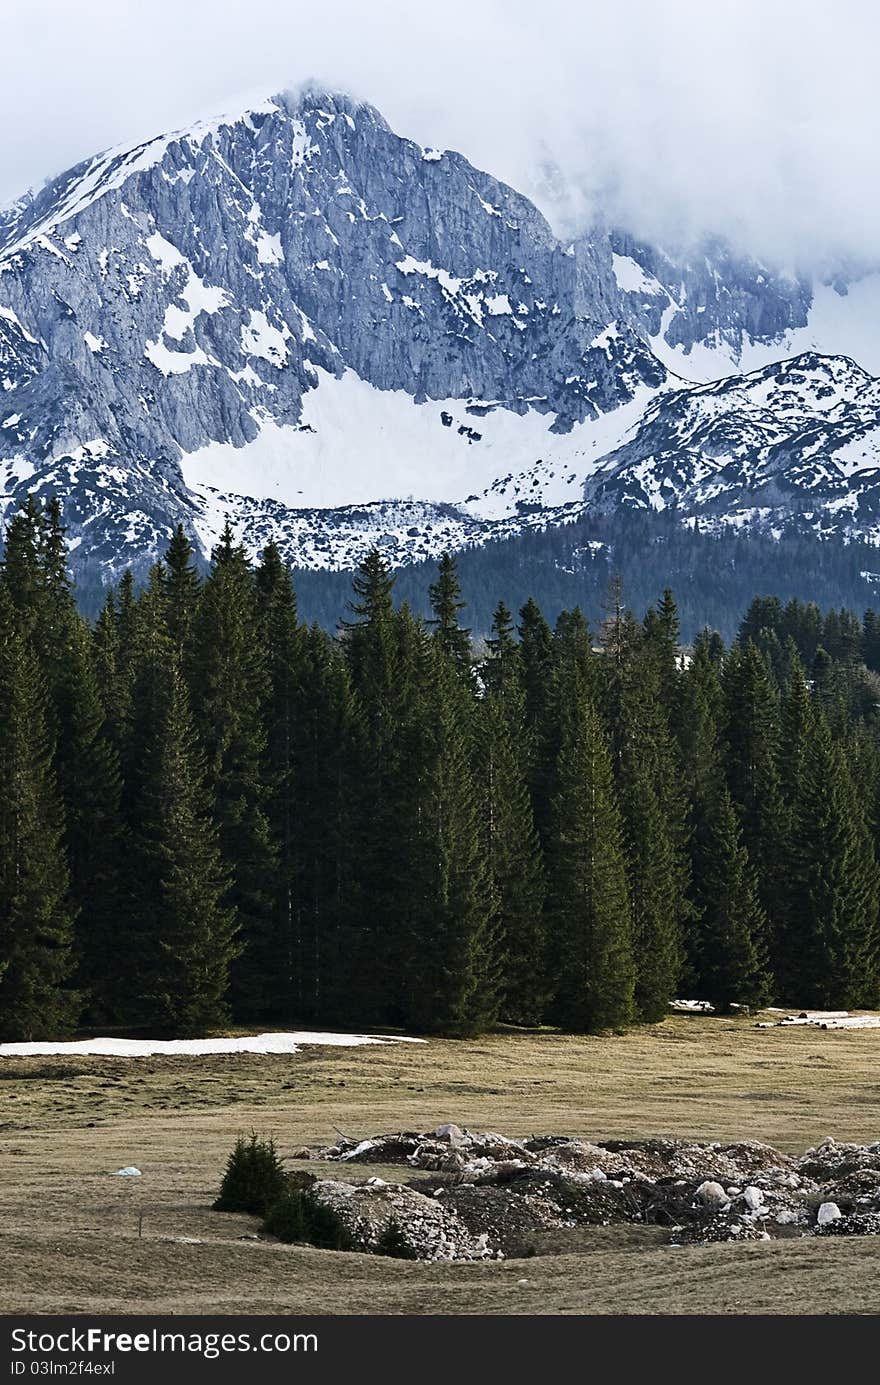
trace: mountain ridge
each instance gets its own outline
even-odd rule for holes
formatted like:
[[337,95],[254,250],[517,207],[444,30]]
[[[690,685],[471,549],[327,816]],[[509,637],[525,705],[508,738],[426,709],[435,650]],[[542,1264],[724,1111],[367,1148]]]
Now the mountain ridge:
[[[680,261],[615,229],[595,227],[572,243],[560,241],[535,205],[455,152],[427,149],[395,134],[373,105],[313,89],[85,160],[0,217],[0,481],[7,510],[29,492],[61,495],[73,545],[72,565],[110,580],[126,565],[147,566],[179,521],[207,554],[226,514],[254,548],[273,536],[291,562],[312,566],[349,567],[375,542],[397,563],[566,521],[592,507],[651,502],[632,492],[633,467],[654,466],[654,493],[687,517],[706,500],[676,473],[660,444],[665,437],[693,471],[693,438],[674,423],[686,395],[709,385],[681,378],[674,367],[740,380],[735,362],[808,333],[812,300],[809,285],[733,255],[718,241]],[[804,418],[799,442],[780,424],[790,462],[754,459],[786,492],[785,518],[808,522],[791,497],[836,504],[840,487],[794,485],[811,424]],[[867,388],[852,372],[834,425],[849,451],[839,478],[850,485],[859,446],[873,455],[876,416],[857,396]],[[874,485],[865,468],[853,506],[837,505],[834,533],[873,532]],[[714,505],[712,522],[744,522],[751,477],[730,477],[729,506]],[[755,428],[755,412],[729,389],[729,430]],[[749,524],[772,524],[755,504]]]

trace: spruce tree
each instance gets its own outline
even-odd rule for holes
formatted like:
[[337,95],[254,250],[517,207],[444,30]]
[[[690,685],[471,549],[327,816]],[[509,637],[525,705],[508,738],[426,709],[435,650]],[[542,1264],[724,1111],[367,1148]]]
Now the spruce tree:
[[129,973],[125,1012],[144,1024],[184,1035],[196,1034],[226,1022],[231,963],[237,951],[235,915],[225,902],[229,882],[223,866],[205,782],[204,761],[196,737],[187,690],[168,637],[158,639],[141,660],[134,690],[132,774],[129,786],[130,868],[122,941],[127,951]]
[[[269,689],[264,711],[267,796],[266,811],[277,856],[277,868],[275,874],[273,968],[266,976],[265,1013],[282,1018],[305,1014],[303,963],[304,941],[300,930],[301,913],[297,900],[297,842],[302,791],[297,756],[304,675],[304,634],[297,620],[296,599],[289,574],[274,543],[269,543],[255,575],[263,641],[266,651]],[[318,792],[318,784],[309,781],[308,790]]]
[[806,746],[796,795],[792,805],[791,842],[787,886],[790,898],[786,951],[787,1000],[800,1005],[822,1008],[848,1008],[878,1004],[878,961],[876,860],[861,805],[841,747],[833,741],[826,717],[817,708]]
[[553,768],[558,747],[558,734],[554,712],[554,653],[552,633],[537,604],[530,598],[520,610],[519,639],[520,675],[524,701],[524,721],[530,762],[528,772],[533,813],[542,848],[546,847],[551,829],[551,800],[553,789]]
[[101,699],[92,641],[84,622],[75,615],[68,638],[66,657],[59,681],[56,706],[59,729],[55,760],[64,809],[66,854],[70,865],[70,894],[76,913],[77,978],[89,1019],[96,1023],[113,1017],[109,991],[113,983],[113,960],[120,913],[120,875],[126,850],[120,810],[122,787],[118,750]]
[[[484,850],[492,881],[502,969],[501,1017],[514,1024],[535,1025],[541,1023],[548,993],[545,969],[545,924],[543,913],[545,886],[541,851],[534,823],[527,778],[528,759],[522,694],[516,682],[502,683],[500,669],[494,669],[495,690],[486,695],[477,713],[475,773],[481,796],[481,822]],[[498,653],[484,667],[492,667]]]
[[429,724],[426,742],[426,773],[421,784],[414,785],[420,804],[418,830],[414,838],[412,889],[404,913],[410,937],[403,950],[407,963],[404,1008],[404,1022],[420,1031],[459,1035],[478,1034],[491,1026],[498,1014],[500,979],[497,917],[490,871],[480,827],[480,798],[470,768],[466,729],[462,722],[462,704],[457,684],[461,671],[454,654],[440,648],[434,652],[429,673]]
[[47,730],[47,689],[26,625],[20,621],[5,584],[0,584],[0,893],[0,1038],[8,1042],[63,1038],[77,1020],[79,999],[68,986],[73,972],[72,925],[68,871],[63,842],[64,830],[63,811],[52,763],[50,739]]
[[507,688],[511,681],[521,686],[518,646],[515,636],[512,615],[503,602],[499,602],[493,614],[491,632],[486,641],[488,656],[484,662],[481,671],[484,683],[489,692],[500,692]]
[[446,655],[451,659],[463,682],[470,684],[473,678],[473,661],[469,629],[459,626],[459,616],[466,604],[461,598],[461,590],[455,559],[450,553],[444,552],[439,560],[437,581],[429,586],[429,595],[433,617],[429,623],[433,629],[435,637]]
[[[358,811],[362,786],[359,775],[364,765],[361,722],[342,649],[315,625],[303,635],[301,679],[297,694],[291,779],[277,786],[270,813],[278,815],[280,794],[289,793],[292,819],[289,891],[293,912],[292,1005],[296,1013],[309,1023],[354,1023],[353,1003],[360,977],[359,943],[365,920],[378,924],[360,904],[355,885],[361,858],[363,824]],[[379,943],[379,963],[388,967]]]
[[555,991],[554,1014],[562,1026],[583,1033],[623,1027],[634,1017],[634,974],[630,912],[621,819],[616,801],[608,746],[598,713],[583,693],[571,707],[564,726],[556,774],[556,790],[552,803],[552,833],[549,845],[548,875],[549,885],[548,916],[549,947]]
[[194,561],[194,550],[182,524],[178,524],[164,556],[166,573],[164,586],[167,614],[168,631],[177,657],[182,667],[189,653],[193,624],[198,603],[200,580]]
[[271,983],[276,971],[275,905],[277,857],[265,811],[269,790],[265,775],[267,739],[262,715],[269,691],[266,652],[260,633],[256,584],[243,547],[235,543],[228,523],[212,557],[212,570],[201,591],[193,626],[191,686],[219,834],[222,857],[231,881],[227,902],[239,922],[241,950],[232,972],[232,1007],[237,1018],[256,1019],[270,1016],[276,1003]]
[[[357,761],[353,768],[353,853],[355,864],[352,882],[349,943],[352,1011],[357,1023],[388,1023],[402,1015],[401,977],[415,948],[412,899],[422,862],[417,858],[420,808],[429,769],[427,691],[431,644],[425,630],[406,607],[396,614],[392,602],[393,578],[381,554],[373,550],[365,559],[354,578],[353,620],[346,621],[344,642],[357,711]],[[388,957],[397,959],[389,968]]]
[[677,676],[674,638],[678,623],[669,600],[664,607],[663,627],[658,619],[639,627],[629,613],[620,612],[604,628],[600,686],[609,733],[616,787],[622,815],[631,904],[637,1011],[642,1019],[653,1022],[663,1018],[675,993],[682,968],[684,927],[688,911],[686,900],[688,882],[686,800],[681,788],[681,767],[669,730],[667,704],[677,703]]
[[784,849],[784,814],[779,782],[779,701],[777,691],[766,662],[752,641],[743,646],[734,648],[726,661],[723,677],[726,717],[726,776],[732,799],[739,816],[745,846],[756,875],[760,897],[773,929],[784,908],[785,885],[780,876],[779,865]]
[[700,825],[694,836],[697,925],[696,983],[700,999],[709,1001],[719,1012],[728,1012],[734,1003],[758,1006],[768,1002],[770,991],[765,945],[767,926],[736,813],[727,788],[721,783],[711,798],[700,803]]
[[680,711],[679,702],[681,681],[679,663],[680,624],[677,606],[671,591],[666,588],[656,608],[650,608],[645,618],[643,625],[646,646],[656,666],[659,683],[659,695],[670,726],[675,723]]
[[685,989],[695,993],[699,983],[701,944],[699,927],[702,907],[711,890],[710,883],[702,877],[711,855],[706,847],[709,819],[719,800],[724,781],[722,752],[723,696],[716,662],[708,638],[696,640],[693,657],[681,684],[681,709],[677,730],[677,737],[684,790],[688,807],[689,885],[688,897],[691,905],[685,932],[685,964],[681,978]]

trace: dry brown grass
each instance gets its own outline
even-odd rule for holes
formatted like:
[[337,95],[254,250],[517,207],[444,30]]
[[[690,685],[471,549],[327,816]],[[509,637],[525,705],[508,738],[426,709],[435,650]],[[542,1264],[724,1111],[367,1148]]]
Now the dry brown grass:
[[[40,1312],[566,1313],[675,1312],[878,1312],[877,1244],[872,1238],[670,1248],[650,1229],[595,1228],[577,1238],[576,1251],[508,1263],[423,1265],[239,1239],[256,1228],[254,1220],[209,1211],[232,1139],[252,1128],[274,1135],[283,1154],[304,1143],[331,1142],[337,1129],[358,1137],[387,1130],[431,1128],[443,1119],[514,1135],[551,1132],[593,1137],[669,1135],[725,1141],[754,1136],[795,1152],[826,1136],[866,1141],[880,1138],[880,1031],[756,1030],[750,1022],[688,1016],[616,1039],[510,1034],[477,1040],[355,1049],[308,1049],[293,1057],[232,1056],[203,1059],[0,1059],[0,1310]],[[141,1180],[115,1179],[111,1171],[132,1162],[144,1171]],[[144,1207],[143,1239],[137,1236],[137,1213]]]

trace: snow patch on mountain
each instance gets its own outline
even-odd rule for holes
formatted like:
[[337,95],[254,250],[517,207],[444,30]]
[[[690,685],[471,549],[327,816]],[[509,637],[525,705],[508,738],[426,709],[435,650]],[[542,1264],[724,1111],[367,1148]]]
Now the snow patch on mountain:
[[[216,442],[180,458],[186,486],[240,492],[245,478],[248,494],[298,508],[329,509],[393,498],[464,504],[485,520],[515,511],[513,476],[521,470],[549,466],[542,491],[551,505],[578,498],[576,481],[582,482],[591,462],[634,421],[653,392],[645,386],[630,405],[574,426],[568,433],[553,433],[557,415],[538,411],[519,400],[513,409],[503,401],[449,398],[418,403],[404,390],[378,389],[348,369],[338,378],[315,366],[312,387],[303,394],[301,418],[294,424],[282,425],[267,417],[259,418],[257,437],[243,448]],[[553,487],[557,467],[562,468],[569,459],[573,487]]]
[[339,94],[313,92],[256,103],[244,111],[83,162],[0,216],[0,511],[31,492],[63,498],[76,565],[110,579],[131,562],[143,568],[181,521],[207,554],[227,515],[254,550],[273,537],[290,560],[318,567],[348,566],[374,541],[398,562],[566,521],[589,506],[632,505],[675,509],[683,519],[772,528],[798,520],[821,532],[875,532],[879,426],[870,371],[880,371],[880,273],[818,284],[735,254],[717,237],[679,254],[598,224],[573,244],[561,243],[533,204],[453,152],[426,149],[393,133],[376,110]]

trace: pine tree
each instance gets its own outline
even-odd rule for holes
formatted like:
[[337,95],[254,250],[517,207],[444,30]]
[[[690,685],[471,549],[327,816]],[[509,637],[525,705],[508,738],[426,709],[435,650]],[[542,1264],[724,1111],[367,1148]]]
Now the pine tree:
[[351,1024],[358,981],[359,949],[353,938],[361,936],[364,917],[355,888],[360,846],[358,806],[363,752],[362,731],[347,665],[341,650],[315,625],[304,634],[302,675],[296,704],[294,758],[289,789],[295,794],[291,857],[290,898],[294,912],[292,980],[295,1012],[310,1022]]
[[134,743],[129,808],[131,822],[129,892],[123,941],[127,949],[130,978],[135,984],[126,999],[126,1011],[143,1023],[189,1036],[224,1023],[228,1015],[227,1000],[231,964],[237,950],[235,916],[225,902],[228,887],[205,784],[204,765],[191,716],[187,691],[169,639],[158,639],[141,661],[134,692]]
[[235,544],[228,523],[212,556],[213,568],[203,587],[193,625],[192,690],[206,760],[208,785],[212,794],[223,861],[231,880],[227,902],[239,921],[241,950],[232,972],[232,1003],[235,1016],[252,1020],[268,1016],[276,1002],[269,983],[276,971],[274,911],[277,859],[265,810],[269,790],[265,777],[266,738],[262,715],[269,690],[265,647],[259,636],[259,614],[254,576],[242,547]]
[[875,1005],[880,997],[877,964],[878,951],[876,861],[862,810],[841,747],[833,741],[826,717],[817,709],[806,745],[796,796],[792,805],[792,833],[787,887],[790,895],[786,952],[787,998],[802,1006],[838,1008]]
[[450,553],[444,552],[439,560],[437,581],[428,588],[433,617],[430,622],[436,638],[444,652],[452,661],[459,675],[467,685],[473,682],[473,661],[469,629],[462,628],[459,623],[459,616],[466,604],[461,598],[461,591],[455,559]]
[[62,1038],[77,1020],[79,999],[67,986],[72,974],[72,913],[69,901],[69,878],[63,843],[63,813],[51,761],[51,745],[47,730],[47,694],[44,680],[26,628],[19,620],[5,584],[0,584],[0,782],[4,788],[0,800],[0,1038],[11,1041]]
[[457,682],[460,672],[455,656],[442,649],[435,651],[429,681],[430,728],[427,740],[427,771],[420,789],[421,803],[413,863],[413,888],[405,912],[409,935],[404,1009],[405,1023],[421,1031],[459,1035],[477,1034],[491,1026],[498,1014],[499,984],[498,933],[490,872],[480,829],[479,797],[468,760],[468,740],[462,721],[462,705]]
[[779,783],[779,700],[769,669],[754,643],[732,650],[725,665],[723,679],[726,709],[726,774],[731,796],[739,816],[744,842],[757,879],[760,897],[773,929],[783,910],[785,887],[780,879],[779,864],[784,848],[784,815]]
[[601,690],[623,823],[629,884],[636,979],[636,1006],[640,1018],[653,1022],[662,1019],[675,992],[682,968],[688,870],[685,850],[687,841],[686,800],[680,786],[681,769],[669,730],[667,702],[678,704],[674,642],[677,623],[670,597],[665,606],[663,619],[648,620],[641,629],[628,613],[620,611],[604,628]]
[[[265,1013],[282,1017],[305,1013],[303,941],[300,930],[301,913],[297,901],[297,843],[302,785],[298,774],[297,755],[304,669],[303,633],[297,619],[296,599],[289,574],[274,543],[268,543],[255,577],[266,653],[269,686],[264,715],[266,734],[266,781],[269,785],[266,811],[277,856],[276,889],[274,903],[274,966],[265,979]],[[317,793],[318,783],[307,786]]]
[[200,579],[194,563],[194,549],[185,532],[182,524],[178,524],[164,556],[164,564],[166,571],[164,586],[167,614],[168,631],[177,657],[182,667],[188,654],[200,590]]
[[701,826],[695,834],[695,875],[698,916],[697,981],[700,999],[708,1000],[719,1012],[727,1012],[734,1003],[758,1006],[767,1002],[770,993],[764,948],[766,923],[736,814],[728,790],[722,785],[711,799],[701,805]]
[[549,878],[548,925],[551,962],[555,984],[555,1013],[562,1026],[584,1033],[625,1026],[633,1017],[634,972],[628,892],[620,816],[615,797],[609,752],[598,713],[582,694],[566,719],[557,769],[557,786],[552,806],[553,827],[549,850]]
[[[512,679],[505,685],[496,668],[495,691],[488,693],[479,708],[477,723],[475,773],[481,792],[481,820],[485,854],[492,880],[502,968],[502,1017],[513,1024],[536,1025],[542,1021],[548,990],[544,966],[546,944],[543,912],[545,886],[541,853],[528,792],[526,743],[522,694]],[[496,653],[486,667],[499,657]]]

